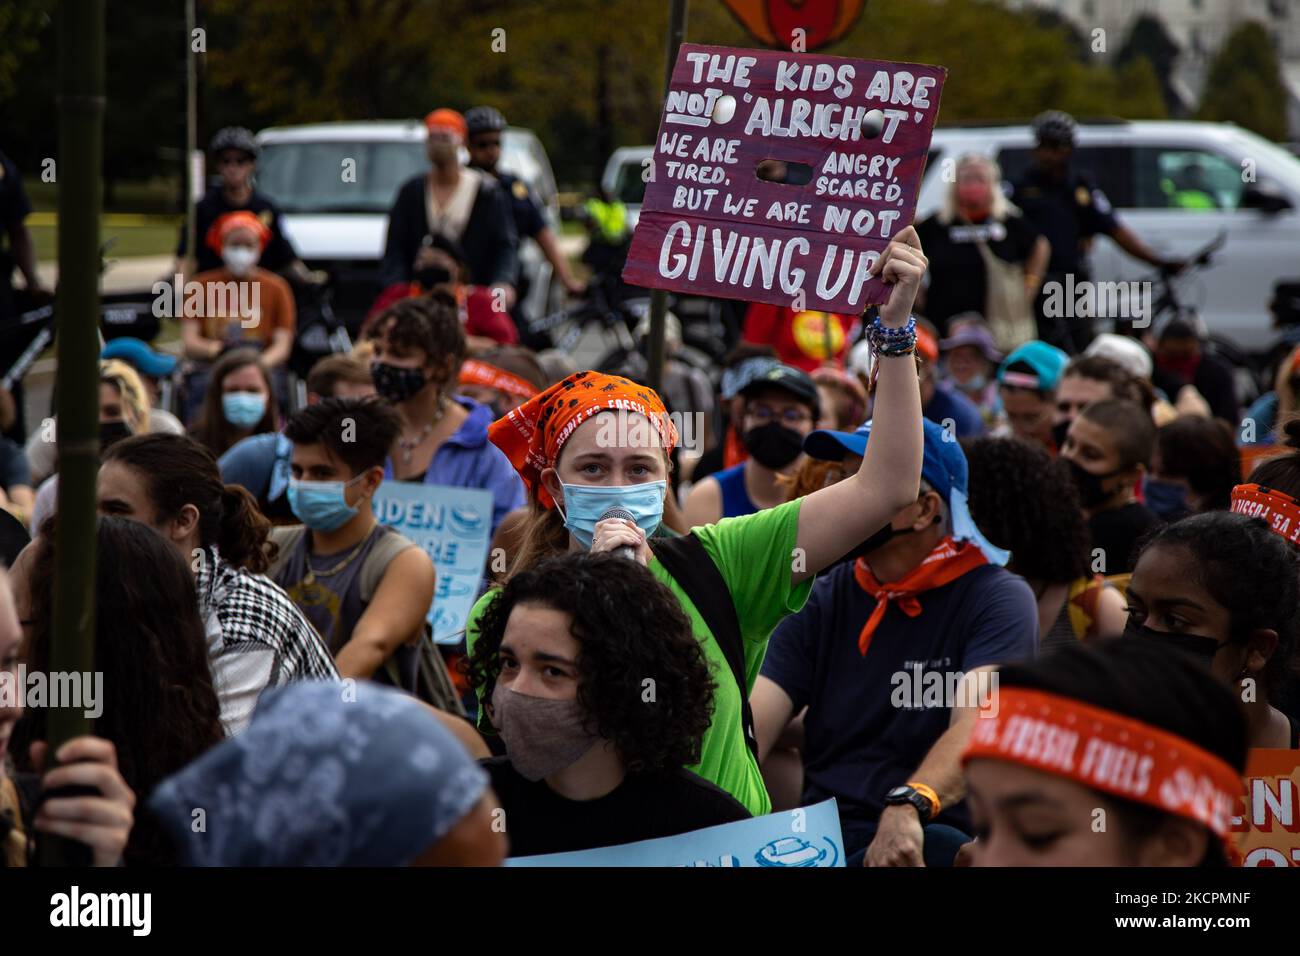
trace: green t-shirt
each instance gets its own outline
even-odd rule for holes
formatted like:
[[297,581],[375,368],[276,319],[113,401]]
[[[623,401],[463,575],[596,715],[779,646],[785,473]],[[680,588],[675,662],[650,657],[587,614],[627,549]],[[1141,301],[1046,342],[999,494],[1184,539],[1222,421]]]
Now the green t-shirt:
[[[812,578],[794,587],[790,579],[796,541],[800,500],[773,508],[693,529],[727,584],[737,612],[745,648],[747,693],[757,678],[771,632],[785,615],[800,610],[810,593]],[[703,738],[701,761],[689,769],[730,793],[755,816],[769,813],[772,807],[759,768],[743,737],[742,700],[724,653],[684,591],[655,558],[648,565],[654,576],[677,596],[710,663],[717,686],[712,723]],[[477,601],[467,620],[467,644],[471,651],[478,634],[478,619],[495,592],[491,590]]]

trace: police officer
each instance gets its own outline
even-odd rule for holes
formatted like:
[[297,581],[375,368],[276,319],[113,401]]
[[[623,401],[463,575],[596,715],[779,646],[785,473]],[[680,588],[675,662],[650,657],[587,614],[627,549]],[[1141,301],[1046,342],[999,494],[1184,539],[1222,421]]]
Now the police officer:
[[[585,291],[585,285],[573,276],[566,257],[560,249],[554,232],[548,225],[538,200],[519,177],[498,169],[502,146],[502,134],[508,124],[499,110],[486,106],[479,106],[467,110],[464,115],[468,133],[467,144],[470,166],[496,177],[509,196],[520,242],[526,237],[535,240],[552,266],[556,276],[570,294],[579,295]],[[522,320],[522,312],[517,305],[516,317],[524,344],[531,344]],[[521,273],[516,303],[522,303],[527,295],[527,282]],[[543,346],[550,343],[535,343]]]
[[[326,273],[310,271],[301,261],[281,229],[281,214],[272,200],[253,188],[253,175],[260,148],[252,132],[243,127],[226,127],[217,132],[210,145],[210,154],[220,177],[220,183],[209,188],[196,205],[197,273],[222,267],[221,257],[204,240],[216,219],[230,211],[245,210],[255,214],[272,233],[263,250],[258,264],[263,268],[308,283],[321,283],[327,278]],[[173,272],[180,272],[186,255],[186,233],[182,224]]]
[[[1117,218],[1105,194],[1083,174],[1070,169],[1074,149],[1076,124],[1072,117],[1061,111],[1046,111],[1032,121],[1036,142],[1030,166],[1015,185],[1012,200],[1051,243],[1051,256],[1037,302],[1040,338],[1074,354],[1083,350],[1094,335],[1091,316],[1047,315],[1048,302],[1074,307],[1066,295],[1066,276],[1073,274],[1075,286],[1090,279],[1086,255],[1093,236],[1106,234],[1130,255],[1169,272],[1178,272],[1184,261],[1159,256]],[[1061,283],[1061,291],[1052,297],[1053,283]]]

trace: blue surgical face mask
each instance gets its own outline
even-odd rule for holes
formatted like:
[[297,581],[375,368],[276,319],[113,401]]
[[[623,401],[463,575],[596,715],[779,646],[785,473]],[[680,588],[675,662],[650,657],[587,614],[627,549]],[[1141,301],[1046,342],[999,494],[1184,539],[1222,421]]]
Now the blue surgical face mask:
[[988,383],[988,375],[981,373],[972,377],[966,382],[959,385],[960,389],[966,392],[978,392],[984,389]]
[[557,504],[565,520],[564,527],[589,551],[592,545],[595,524],[611,508],[621,508],[631,513],[637,525],[649,536],[658,528],[662,521],[664,500],[667,484],[664,479],[640,484],[617,486],[593,486],[562,483],[564,500],[562,505]]
[[257,425],[265,415],[267,400],[264,394],[245,392],[231,392],[222,395],[222,405],[223,415],[230,424],[238,428],[251,428]]
[[359,512],[359,507],[347,504],[344,489],[365,476],[359,475],[349,481],[305,481],[290,479],[288,497],[291,509],[303,524],[315,531],[328,532],[338,529]]

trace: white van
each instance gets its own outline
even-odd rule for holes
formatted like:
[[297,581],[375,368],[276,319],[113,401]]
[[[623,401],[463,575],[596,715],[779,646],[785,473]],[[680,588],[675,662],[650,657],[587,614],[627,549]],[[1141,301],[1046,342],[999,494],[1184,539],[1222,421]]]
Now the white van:
[[[412,120],[326,123],[264,129],[257,137],[262,149],[257,171],[257,187],[280,206],[286,235],[308,267],[328,270],[332,275],[337,310],[354,320],[366,311],[380,291],[378,274],[387,235],[388,212],[400,186],[411,177],[428,169],[423,122]],[[559,224],[556,184],[546,152],[533,131],[511,127],[503,131],[500,169],[518,175],[538,197],[552,230]],[[546,314],[551,282],[551,266],[534,242],[523,242],[520,249],[521,266],[531,282],[526,305],[531,315]],[[354,182],[344,176],[345,171],[355,172]]]
[[[1121,220],[1162,256],[1183,256],[1209,244],[1222,232],[1227,239],[1207,269],[1185,281],[1179,293],[1198,310],[1210,333],[1250,352],[1262,352],[1278,338],[1267,309],[1277,283],[1300,281],[1300,158],[1253,133],[1229,123],[1157,121],[1120,121],[1079,124],[1073,165],[1105,192]],[[1027,167],[1034,142],[1029,125],[939,128],[935,130],[917,206],[917,221],[937,210],[945,186],[942,169],[964,152],[980,152],[999,160],[1008,189]],[[1100,236],[1093,244],[1090,258],[1094,280],[1119,281],[1150,278],[1153,268],[1130,257],[1109,239]],[[1186,182],[1196,176],[1200,194],[1208,199],[1203,209],[1172,206],[1170,185]]]

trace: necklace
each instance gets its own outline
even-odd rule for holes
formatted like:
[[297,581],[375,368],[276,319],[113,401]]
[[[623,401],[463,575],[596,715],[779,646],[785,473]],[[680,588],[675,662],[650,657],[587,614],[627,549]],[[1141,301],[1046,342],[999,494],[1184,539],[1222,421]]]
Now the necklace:
[[311,567],[309,552],[307,562],[307,571],[303,581],[304,586],[314,585],[317,577],[330,577],[339,573],[352,563],[372,535],[379,523],[376,519],[375,523],[362,539],[347,555],[343,560],[328,570],[316,571]]
[[421,430],[418,437],[414,439],[407,439],[399,436],[398,443],[402,453],[403,464],[407,466],[411,463],[415,449],[424,443],[432,433],[434,428],[441,420],[445,414],[446,404],[445,396],[440,396],[437,410],[431,422],[427,423]]

